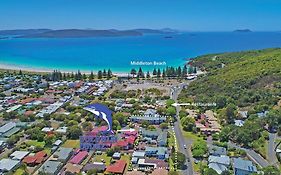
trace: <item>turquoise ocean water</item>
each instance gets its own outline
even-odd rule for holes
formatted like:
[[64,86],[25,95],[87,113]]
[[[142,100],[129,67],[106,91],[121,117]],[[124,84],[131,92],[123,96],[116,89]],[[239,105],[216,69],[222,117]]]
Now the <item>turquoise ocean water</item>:
[[186,33],[170,35],[149,35],[134,37],[114,37],[86,38],[42,39],[4,39],[0,40],[0,64],[32,68],[37,68],[67,70],[95,71],[109,68],[115,72],[128,72],[132,67],[137,68],[140,66],[131,65],[131,61],[155,62],[165,62],[164,66],[156,66],[152,65],[146,66],[142,66],[144,70],[151,70],[155,67],[163,68],[167,66],[176,66],[183,65],[186,59],[204,54],[255,49],[259,49],[275,47],[281,47],[281,32],[257,32],[245,33],[223,32],[193,32],[191,33]]

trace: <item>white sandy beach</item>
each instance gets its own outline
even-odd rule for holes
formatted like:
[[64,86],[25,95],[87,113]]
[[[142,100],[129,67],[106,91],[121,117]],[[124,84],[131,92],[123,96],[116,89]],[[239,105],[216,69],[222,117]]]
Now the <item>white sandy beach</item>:
[[[74,70],[62,70],[54,68],[54,69],[41,68],[35,67],[20,66],[18,65],[6,64],[0,63],[0,69],[11,70],[20,70],[29,72],[40,73],[50,73],[54,71],[54,70],[58,70],[62,72],[63,73],[74,73],[78,71],[80,69]],[[123,76],[128,75],[128,72],[114,72],[112,73],[116,76]],[[85,71],[81,70],[79,71],[83,74],[89,74],[92,72],[90,71]],[[93,71],[94,74],[97,74],[97,71]]]

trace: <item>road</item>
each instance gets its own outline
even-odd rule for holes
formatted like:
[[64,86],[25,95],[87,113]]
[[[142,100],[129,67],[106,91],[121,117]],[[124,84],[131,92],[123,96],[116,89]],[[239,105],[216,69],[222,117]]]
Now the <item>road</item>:
[[268,160],[271,166],[272,165],[278,166],[278,160],[276,156],[275,149],[276,144],[275,146],[276,133],[269,133],[268,149]]
[[[176,106],[177,116],[176,114],[177,120],[174,124],[174,128],[176,137],[179,144],[179,151],[186,155],[186,159],[187,157],[186,165],[187,165],[186,169],[182,170],[182,174],[187,175],[192,175],[194,174],[193,167],[193,159],[191,151],[192,142],[191,138],[190,140],[185,138],[182,133],[180,127],[180,120],[179,116],[180,106]],[[182,89],[184,85],[185,84],[182,84],[178,86],[180,87],[172,87],[171,90],[171,97],[176,103],[177,101],[178,95]],[[185,150],[184,146],[185,144],[187,148]]]
[[261,167],[263,168],[269,166],[269,162],[265,159],[259,154],[254,151],[254,150],[243,148],[235,144],[236,143],[229,142],[228,145],[230,147],[232,147],[240,149],[245,151],[247,155],[250,159]]

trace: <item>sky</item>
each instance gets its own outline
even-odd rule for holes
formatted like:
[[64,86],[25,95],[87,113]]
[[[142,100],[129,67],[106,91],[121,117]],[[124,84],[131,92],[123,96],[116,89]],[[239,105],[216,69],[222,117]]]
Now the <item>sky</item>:
[[68,29],[72,28],[83,29],[120,29],[151,28],[155,29],[168,28],[189,31],[232,31],[238,29],[250,29],[256,31],[281,31],[281,0],[0,0],[0,30],[11,29],[43,28],[56,29]]

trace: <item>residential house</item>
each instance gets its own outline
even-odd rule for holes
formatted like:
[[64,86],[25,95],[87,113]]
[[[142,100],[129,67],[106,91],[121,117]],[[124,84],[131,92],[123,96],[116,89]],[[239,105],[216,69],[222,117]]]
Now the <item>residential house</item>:
[[213,169],[219,174],[220,174],[224,171],[228,170],[228,168],[230,164],[230,159],[229,157],[224,155],[220,156],[211,156],[213,155],[209,156],[208,161],[208,167]]
[[253,165],[252,161],[244,160],[241,158],[235,158],[234,157],[233,162],[234,175],[249,175],[253,173],[257,172],[257,169],[255,165]]
[[53,154],[53,160],[56,160],[61,162],[64,163],[71,157],[72,153],[72,148],[69,148],[59,147],[57,151]]
[[12,153],[9,157],[14,160],[21,160],[30,153],[27,151],[16,151]]
[[111,165],[107,166],[106,171],[106,172],[116,174],[123,174],[125,170],[127,164],[125,160],[117,160],[116,162]]
[[149,157],[155,157],[159,159],[167,159],[169,156],[168,151],[166,147],[152,147],[146,146],[145,149],[145,155]]
[[138,160],[140,159],[144,159],[145,157],[145,152],[143,151],[135,151],[132,153],[132,157],[131,161],[133,164],[137,164]]
[[156,169],[150,174],[153,175],[168,175],[168,170],[164,169]]
[[38,152],[33,155],[29,155],[24,158],[23,161],[25,163],[29,166],[34,166],[38,164],[41,164],[47,157],[47,153],[43,151],[40,151]]
[[88,156],[88,152],[86,151],[77,151],[79,152],[75,153],[74,158],[73,156],[69,162],[73,164],[81,164],[83,160],[86,160],[84,159]]
[[92,162],[94,163],[89,163],[84,166],[83,170],[84,172],[88,172],[90,170],[95,169],[99,172],[104,172],[106,168],[106,165],[104,163],[100,162]]
[[72,174],[76,174],[80,173],[80,172],[83,167],[84,166],[76,164],[68,163],[63,167],[61,174],[60,172],[61,175]]
[[213,145],[211,145],[208,147],[209,153],[210,155],[217,156],[227,155],[227,151],[226,148]]
[[19,160],[5,159],[6,158],[0,160],[0,172],[2,173],[9,172],[14,170],[19,166],[20,162]]
[[43,172],[49,175],[57,175],[59,172],[63,164],[64,163],[62,163],[58,161],[50,160],[47,161],[40,167],[38,171],[41,172]]

